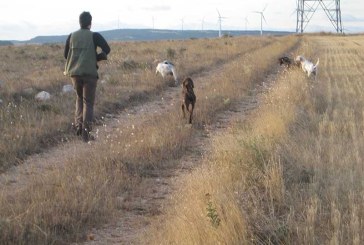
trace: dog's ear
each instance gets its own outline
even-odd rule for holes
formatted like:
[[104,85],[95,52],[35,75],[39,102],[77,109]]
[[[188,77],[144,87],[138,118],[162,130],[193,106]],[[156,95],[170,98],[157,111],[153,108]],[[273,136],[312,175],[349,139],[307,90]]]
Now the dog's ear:
[[194,83],[192,79],[190,79],[191,85],[193,89],[194,87]]
[[192,87],[190,88],[194,88],[194,84],[192,79],[189,77],[186,78],[186,83]]
[[188,85],[188,80],[186,79],[184,79],[182,83],[183,87],[186,87],[187,83]]

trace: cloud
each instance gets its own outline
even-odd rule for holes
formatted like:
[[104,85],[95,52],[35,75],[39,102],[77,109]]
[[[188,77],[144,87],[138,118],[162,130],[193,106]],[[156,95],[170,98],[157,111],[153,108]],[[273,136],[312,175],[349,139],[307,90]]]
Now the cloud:
[[36,28],[36,26],[28,22],[22,21],[17,24],[9,23],[1,23],[0,26],[1,32],[0,36],[0,40],[5,39],[9,39],[7,36],[11,36],[14,37],[10,39],[14,39],[20,39],[18,38],[25,40],[32,37],[32,34]]
[[153,11],[151,12],[158,11],[170,11],[171,9],[171,7],[166,5],[156,5],[154,6],[143,7],[140,9],[147,11]]
[[356,18],[358,17],[351,15],[346,15],[348,14],[342,16],[342,21],[353,22],[364,22],[364,18]]

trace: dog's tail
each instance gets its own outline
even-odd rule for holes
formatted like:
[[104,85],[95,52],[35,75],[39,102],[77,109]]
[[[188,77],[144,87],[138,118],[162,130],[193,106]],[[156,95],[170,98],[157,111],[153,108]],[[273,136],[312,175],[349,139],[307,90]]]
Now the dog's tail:
[[318,57],[317,64],[316,62],[315,66],[316,68],[319,64],[319,59]]

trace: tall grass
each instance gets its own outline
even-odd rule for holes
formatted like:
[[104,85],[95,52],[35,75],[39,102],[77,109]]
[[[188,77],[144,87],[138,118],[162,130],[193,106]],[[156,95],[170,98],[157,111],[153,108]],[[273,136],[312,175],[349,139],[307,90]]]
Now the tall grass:
[[[169,84],[155,77],[152,65],[145,67],[140,56],[133,56],[133,62],[125,58],[129,52],[144,55],[148,65],[154,58],[163,56],[167,46],[178,51],[175,58],[181,69],[181,76],[211,71],[211,76],[203,76],[199,78],[205,85],[204,89],[198,92],[198,107],[195,112],[196,128],[185,127],[176,111],[180,110],[179,105],[164,114],[133,123],[132,119],[119,130],[114,130],[112,135],[101,142],[76,149],[73,153],[63,159],[62,165],[54,168],[39,176],[35,175],[29,184],[16,191],[5,186],[0,194],[0,239],[6,243],[29,244],[39,244],[58,243],[84,240],[87,229],[101,224],[118,212],[117,195],[131,188],[146,171],[151,168],[165,167],[183,154],[194,131],[199,129],[199,126],[211,122],[219,111],[229,107],[229,103],[223,102],[238,100],[244,91],[248,91],[253,77],[262,78],[264,74],[260,68],[251,64],[249,50],[254,57],[259,57],[273,49],[269,60],[264,61],[264,71],[268,71],[272,62],[286,47],[294,44],[296,38],[261,38],[242,38],[172,42],[113,44],[114,56],[100,69],[101,79],[105,79],[105,85],[100,84],[97,109],[99,113],[118,105],[120,97],[135,96],[141,92],[151,95]],[[45,125],[53,125],[53,110],[43,112],[40,119],[33,119],[34,109],[40,105],[34,105],[23,112],[30,118],[15,130],[19,132],[19,127],[25,127],[24,131],[33,136],[33,129],[26,125],[35,123],[34,128],[41,122]],[[210,215],[217,223],[219,217],[214,218],[215,202],[210,200]],[[28,140],[29,145],[48,135],[41,134]],[[66,112],[58,111],[59,121],[66,123]],[[5,99],[11,100],[13,88],[6,88]],[[18,115],[19,103],[14,105],[14,112],[9,112],[12,117]],[[13,134],[14,127],[3,127],[7,134]],[[18,149],[12,150],[17,154],[25,145],[19,145]],[[9,120],[9,114],[3,114],[2,120]],[[56,128],[50,127],[48,132],[51,136]],[[201,62],[192,62],[198,55]],[[263,58],[256,58],[257,63],[263,61]],[[242,73],[248,78],[243,80]],[[1,145],[7,147],[4,141]],[[245,54],[242,59],[239,55]],[[58,99],[63,101],[61,95]],[[72,113],[70,108],[67,113]],[[51,106],[55,105],[53,100]]]
[[184,186],[183,191],[175,194],[173,200],[174,204],[163,221],[165,225],[160,225],[146,235],[155,234],[151,243],[164,244],[177,243],[194,244],[211,244],[215,243],[232,244],[362,244],[364,240],[363,214],[363,117],[362,68],[364,54],[362,48],[364,41],[363,36],[331,37],[308,36],[302,38],[302,44],[297,51],[313,59],[320,57],[319,75],[316,81],[309,79],[299,70],[281,74],[276,81],[275,86],[266,93],[259,107],[249,119],[235,125],[223,135],[214,137],[212,153],[207,161],[179,185]]
[[[364,241],[363,225],[361,221],[363,217],[362,209],[363,205],[363,153],[363,113],[364,103],[361,81],[363,73],[358,67],[363,63],[364,54],[361,47],[364,43],[362,35],[342,38],[335,37],[330,39],[317,37],[312,39],[319,51],[320,57],[324,61],[320,71],[320,79],[305,97],[305,102],[301,107],[304,112],[297,117],[297,121],[292,126],[294,130],[290,135],[286,147],[282,147],[281,154],[289,169],[298,169],[300,175],[307,175],[311,177],[301,186],[296,183],[291,183],[290,188],[298,190],[291,195],[295,209],[305,215],[301,219],[297,219],[292,225],[302,232],[296,232],[295,236],[301,241],[309,243],[360,244]],[[313,53],[312,46],[307,50]],[[293,163],[298,166],[292,168]],[[301,200],[300,206],[297,200]]]
[[[62,86],[70,83],[70,78],[63,76],[64,59],[63,54],[63,45],[29,45],[23,46],[0,47],[0,56],[7,58],[2,61],[2,68],[0,72],[1,89],[0,94],[3,103],[0,107],[0,130],[4,137],[0,137],[0,172],[12,166],[20,163],[27,155],[38,152],[65,141],[73,140],[71,126],[73,119],[75,94],[61,94]],[[106,113],[113,113],[126,107],[133,103],[142,103],[152,98],[170,84],[154,74],[156,61],[171,58],[178,68],[179,76],[193,75],[205,72],[233,58],[237,55],[262,46],[269,42],[269,40],[256,41],[255,37],[241,39],[217,39],[174,41],[144,42],[111,43],[112,50],[108,61],[100,63],[100,78],[97,90],[95,110],[96,118],[100,119]],[[51,101],[39,103],[34,100],[35,93],[45,90],[51,93],[52,97]],[[168,50],[173,50],[175,55],[171,56]]]
[[[248,215],[252,214],[257,218],[263,214],[264,210],[259,209],[259,202],[264,202],[259,195],[265,185],[269,191],[271,199],[282,198],[282,190],[270,187],[282,187],[282,182],[278,180],[281,172],[274,169],[269,170],[271,174],[264,179],[260,172],[267,167],[264,163],[266,153],[259,146],[264,140],[258,135],[250,135],[245,132],[247,126],[239,124],[223,134],[212,138],[213,149],[207,160],[196,170],[176,185],[182,189],[172,196],[172,205],[165,217],[153,224],[151,230],[147,232],[146,237],[141,243],[148,241],[151,244],[244,244],[252,242],[251,225]],[[294,39],[277,42],[249,54],[224,71],[221,75],[224,79],[219,79],[223,83],[221,92],[227,90],[231,100],[236,102],[249,96],[250,90],[265,81],[267,73],[272,72],[272,63],[275,63],[277,57],[295,45]],[[264,126],[272,123],[274,128],[284,128],[277,122],[271,121],[274,117],[264,119],[266,123],[262,122],[255,130],[259,132],[265,131]],[[248,200],[253,202],[246,206],[242,207]],[[260,226],[266,225],[262,220]],[[242,83],[247,85],[241,87]]]

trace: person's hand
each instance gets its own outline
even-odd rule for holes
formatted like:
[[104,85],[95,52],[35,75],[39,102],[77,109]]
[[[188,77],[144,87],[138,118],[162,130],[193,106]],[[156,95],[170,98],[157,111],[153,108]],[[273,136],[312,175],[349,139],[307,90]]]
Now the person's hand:
[[107,56],[106,53],[102,52],[96,55],[98,56],[96,57],[97,59],[97,61],[107,60]]

